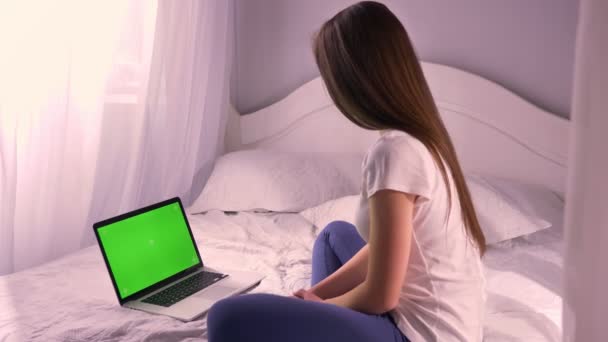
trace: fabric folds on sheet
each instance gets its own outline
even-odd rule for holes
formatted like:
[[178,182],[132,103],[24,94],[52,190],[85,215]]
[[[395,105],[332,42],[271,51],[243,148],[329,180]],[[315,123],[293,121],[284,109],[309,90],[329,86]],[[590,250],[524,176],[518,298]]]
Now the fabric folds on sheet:
[[[93,246],[50,263],[0,278],[0,341],[207,341],[206,316],[192,322],[184,323],[171,318],[119,307],[98,246]],[[484,260],[488,285],[488,306],[484,332],[486,341],[559,341],[561,313],[561,233],[555,227],[527,237],[509,241],[489,249]],[[217,268],[254,270],[267,276],[254,291],[289,295],[291,290],[309,286],[311,271],[311,249],[318,228],[298,214],[270,214],[240,213],[228,216],[219,211],[212,211],[204,215],[188,215],[204,264]]]

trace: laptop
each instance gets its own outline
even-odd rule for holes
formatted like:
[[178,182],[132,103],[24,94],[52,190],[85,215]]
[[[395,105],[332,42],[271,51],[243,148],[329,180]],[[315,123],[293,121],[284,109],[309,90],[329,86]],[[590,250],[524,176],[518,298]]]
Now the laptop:
[[207,267],[202,261],[182,204],[180,198],[174,198],[156,204],[93,224],[94,230],[120,305],[129,308],[173,317],[183,321],[190,321],[206,313],[213,304],[221,299],[247,291],[258,285],[264,277],[253,272],[235,271],[225,272]]

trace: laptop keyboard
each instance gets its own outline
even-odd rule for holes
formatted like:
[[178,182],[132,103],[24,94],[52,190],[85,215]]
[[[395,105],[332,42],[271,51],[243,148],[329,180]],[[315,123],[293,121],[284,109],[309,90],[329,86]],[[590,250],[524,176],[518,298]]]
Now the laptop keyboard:
[[226,277],[227,276],[223,274],[203,271],[192,276],[141,301],[143,302],[161,306],[168,307],[201,290]]

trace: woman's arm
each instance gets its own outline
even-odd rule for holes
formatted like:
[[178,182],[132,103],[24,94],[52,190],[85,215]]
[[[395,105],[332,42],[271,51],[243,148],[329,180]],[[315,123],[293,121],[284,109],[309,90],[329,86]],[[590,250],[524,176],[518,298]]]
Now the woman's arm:
[[397,306],[409,259],[411,244],[412,224],[415,196],[401,192],[390,190],[382,190],[375,193],[369,200],[370,216],[370,229],[368,266],[365,280],[351,290],[341,295],[325,300],[326,302],[345,307],[358,311],[373,314],[381,314],[391,310]]
[[367,244],[357,252],[357,253],[335,272],[311,288],[310,291],[319,297],[325,299],[339,296],[352,289],[365,280],[367,272],[369,249]]

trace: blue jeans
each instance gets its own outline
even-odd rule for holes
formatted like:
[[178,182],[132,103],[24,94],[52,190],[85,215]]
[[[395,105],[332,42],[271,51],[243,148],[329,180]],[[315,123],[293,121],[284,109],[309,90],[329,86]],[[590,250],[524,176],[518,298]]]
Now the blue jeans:
[[[269,294],[247,294],[221,300],[212,306],[208,314],[208,337],[210,342],[260,341],[271,342],[287,341],[294,342],[350,341],[355,342],[408,342],[407,338],[398,329],[392,319],[387,313],[380,315],[372,315],[329,304]],[[314,243],[312,259],[312,284],[315,284],[334,272],[360,250],[365,244],[352,224],[341,221],[336,221],[329,224],[319,235]]]

